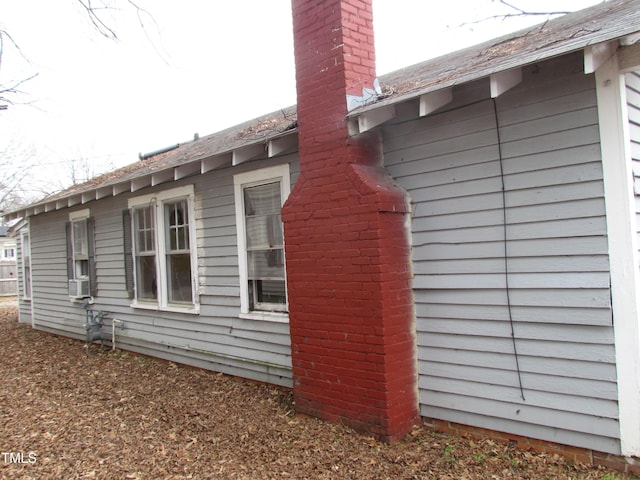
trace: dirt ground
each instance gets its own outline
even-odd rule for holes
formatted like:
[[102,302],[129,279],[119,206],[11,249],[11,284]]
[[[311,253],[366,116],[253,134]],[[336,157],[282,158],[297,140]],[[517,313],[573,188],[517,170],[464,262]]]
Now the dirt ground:
[[0,306],[0,477],[4,479],[372,479],[590,479],[609,480],[634,478],[620,473],[573,464],[559,457],[531,453],[487,440],[469,440],[434,433],[423,427],[416,428],[404,441],[388,446],[346,428],[294,415],[292,397],[289,391],[119,351],[100,351],[96,345],[87,357],[82,342],[40,332],[17,323],[15,307]]

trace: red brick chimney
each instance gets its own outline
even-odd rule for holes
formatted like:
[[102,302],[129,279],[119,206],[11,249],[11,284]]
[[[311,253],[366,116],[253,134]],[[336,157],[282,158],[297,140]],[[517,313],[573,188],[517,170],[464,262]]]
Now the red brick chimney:
[[362,87],[372,89],[375,76],[375,59],[371,0],[292,0],[298,105],[299,147],[301,174],[283,210],[295,403],[297,412],[344,424],[387,441],[402,438],[418,420],[416,348],[407,221],[408,207],[405,192],[394,183],[383,168],[380,139],[375,133],[349,137],[347,118],[347,95],[362,95]]

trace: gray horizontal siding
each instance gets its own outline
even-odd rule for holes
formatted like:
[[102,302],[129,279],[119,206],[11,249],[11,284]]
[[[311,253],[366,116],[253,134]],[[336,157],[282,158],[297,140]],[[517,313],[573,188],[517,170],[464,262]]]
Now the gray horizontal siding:
[[[292,386],[289,328],[287,323],[239,319],[239,286],[233,176],[238,171],[289,162],[291,166],[292,185],[298,175],[297,157],[287,157],[245,164],[240,167],[223,169],[134,193],[88,203],[80,208],[89,208],[95,220],[96,267],[98,278],[98,295],[93,308],[106,311],[110,317],[125,321],[125,329],[116,329],[116,345],[120,348],[269,383]],[[195,184],[196,242],[198,261],[200,311],[199,315],[132,308],[126,293],[124,273],[124,250],[122,224],[122,211],[127,208],[127,198],[186,184]],[[35,324],[37,328],[77,338],[84,338],[84,312],[77,303],[72,303],[67,295],[65,225],[69,210],[35,216],[32,220]],[[111,334],[111,322],[107,320],[105,333]]]
[[[500,146],[492,100],[486,99],[466,106],[455,103],[422,120],[402,115],[383,130],[385,164],[395,180],[409,192],[412,202],[412,250],[417,323],[420,402],[422,415],[613,453],[619,453],[616,375],[609,284],[609,266],[595,90],[592,76],[583,75],[579,57],[551,61],[526,70],[523,83],[497,99]],[[457,94],[465,98],[462,86]]]
[[[633,168],[636,215],[636,225],[640,225],[640,73],[636,72],[631,72],[625,75],[626,84],[627,108],[629,122],[630,150]],[[637,234],[639,240],[638,243],[640,246],[640,230]]]

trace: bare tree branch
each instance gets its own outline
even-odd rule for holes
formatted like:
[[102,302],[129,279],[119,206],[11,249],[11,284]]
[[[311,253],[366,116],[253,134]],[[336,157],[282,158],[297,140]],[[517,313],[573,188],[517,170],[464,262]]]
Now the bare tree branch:
[[[6,94],[16,95],[22,93],[18,88],[23,84],[37,76],[37,73],[18,81],[8,86],[0,84],[0,102],[5,102],[0,104],[0,111],[7,110],[8,106],[16,103],[7,98]],[[0,28],[0,71],[2,66],[2,61],[5,43],[5,39],[8,39],[11,44],[14,47],[21,57],[29,63],[31,63],[18,44],[6,30]]]
[[515,12],[501,14],[497,14],[481,18],[481,19],[470,22],[466,22],[459,25],[459,27],[462,27],[470,25],[475,25],[492,20],[507,20],[511,18],[515,18],[533,16],[539,16],[548,17],[570,13],[570,11],[559,10],[543,11],[529,11],[521,8],[506,0],[492,0],[513,10]]
[[13,140],[0,151],[0,210],[5,210],[17,207],[29,200],[24,190],[25,184],[32,170],[36,164],[35,151],[31,148],[25,148],[19,145]]
[[510,3],[505,0],[498,0],[499,3],[504,5],[516,11],[516,14],[511,14],[508,16],[540,16],[559,15],[563,15],[571,12],[569,11],[555,11],[533,12],[524,10]]
[[101,10],[107,10],[110,8],[106,6],[98,7],[92,5],[92,0],[77,0],[80,5],[85,9],[88,16],[97,31],[102,35],[107,38],[111,40],[118,40],[116,32],[106,24],[98,14],[97,12]]
[[[21,85],[35,78],[38,74],[36,73],[24,79],[18,81],[12,85],[8,86],[0,86],[0,102],[4,102],[7,104],[13,105],[14,103],[13,101],[5,96],[5,94],[19,94],[24,93],[17,88]],[[6,110],[7,106],[5,105],[0,105],[0,110]]]

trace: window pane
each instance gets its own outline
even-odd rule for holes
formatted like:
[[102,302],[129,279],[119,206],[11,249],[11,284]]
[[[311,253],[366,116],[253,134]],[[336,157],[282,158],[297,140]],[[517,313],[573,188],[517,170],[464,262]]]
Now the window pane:
[[29,298],[31,297],[31,272],[30,265],[25,265],[24,268],[24,297]]
[[282,311],[286,303],[283,234],[281,215],[281,186],[279,181],[265,184],[247,187],[243,190],[245,215],[245,237],[247,253],[247,271],[250,309]]
[[249,279],[280,279],[284,280],[285,276],[284,267],[284,254],[283,249],[275,249],[273,250],[261,250],[248,252],[248,275]]
[[281,216],[279,213],[270,215],[246,217],[246,241],[248,249],[282,247],[283,245],[283,233]]
[[245,214],[248,216],[257,215],[262,215],[275,213],[279,213],[281,209],[280,186],[280,181],[268,184],[260,185],[252,187],[248,187],[244,189]]
[[168,297],[169,302],[188,303],[192,303],[192,283],[190,259],[190,254],[174,254],[172,255],[167,255]]
[[87,232],[86,221],[81,221],[73,222],[73,251],[74,257],[86,257],[88,253]]
[[89,273],[89,264],[88,260],[84,259],[80,259],[82,260],[75,260],[75,277],[76,279],[88,277]]
[[136,272],[137,294],[139,299],[157,299],[156,263],[154,254],[147,256],[139,256],[136,260]]
[[178,202],[169,203],[165,204],[165,212],[168,250],[172,251],[182,251],[189,250],[189,240],[188,213],[187,202],[183,200]]
[[136,238],[136,252],[155,252],[155,230],[153,218],[153,212],[152,207],[144,207],[135,210]]
[[250,298],[251,304],[255,306],[260,303],[277,304],[285,305],[286,301],[285,282],[277,280],[251,280],[249,283]]

